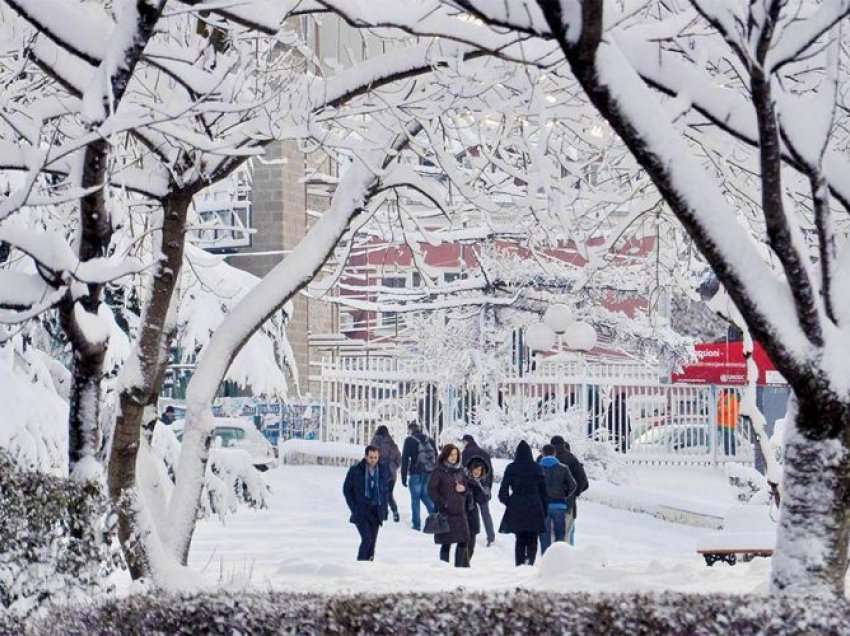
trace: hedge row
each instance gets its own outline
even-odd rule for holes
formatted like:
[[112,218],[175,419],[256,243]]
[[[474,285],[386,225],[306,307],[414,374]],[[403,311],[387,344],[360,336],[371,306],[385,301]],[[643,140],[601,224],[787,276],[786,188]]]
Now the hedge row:
[[559,594],[518,590],[514,592],[484,593],[462,591],[428,594],[366,595],[307,595],[276,592],[247,594],[235,592],[176,597],[135,596],[97,606],[57,609],[25,631],[34,634],[104,635],[111,634],[390,634],[397,636],[412,634],[456,634],[466,636],[482,634],[716,634],[850,634],[850,606],[845,600],[810,598],[773,598],[754,596],[667,594]]

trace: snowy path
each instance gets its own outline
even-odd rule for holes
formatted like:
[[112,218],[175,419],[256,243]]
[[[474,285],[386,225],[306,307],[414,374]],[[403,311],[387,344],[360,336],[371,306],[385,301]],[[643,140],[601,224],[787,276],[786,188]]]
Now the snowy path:
[[[385,524],[380,533],[375,563],[357,563],[354,559],[359,538],[349,519],[341,491],[345,469],[319,466],[284,466],[266,474],[272,490],[273,509],[262,511],[243,510],[228,520],[227,527],[212,519],[198,524],[189,565],[204,570],[204,577],[212,583],[316,592],[349,591],[389,592],[402,590],[425,591],[464,588],[507,589],[518,587],[564,591],[644,591],[655,590],[745,592],[759,591],[765,587],[770,563],[762,558],[749,564],[705,566],[694,552],[696,539],[706,530],[661,521],[646,515],[617,510],[601,505],[585,502],[580,505],[576,548],[560,545],[535,567],[513,568],[513,535],[498,535],[494,547],[485,548],[482,534],[470,570],[457,570],[438,561],[433,538],[409,529],[410,505],[407,490],[397,483],[396,490],[403,522]],[[497,525],[504,509],[498,502],[492,502],[493,515]]]

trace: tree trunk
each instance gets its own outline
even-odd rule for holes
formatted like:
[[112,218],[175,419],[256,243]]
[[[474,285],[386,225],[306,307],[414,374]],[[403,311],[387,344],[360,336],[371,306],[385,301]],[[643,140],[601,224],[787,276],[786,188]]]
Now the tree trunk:
[[163,217],[160,247],[164,260],[158,267],[152,281],[140,324],[136,345],[126,364],[133,374],[121,390],[108,471],[109,493],[118,514],[118,534],[132,577],[136,579],[150,575],[144,539],[136,521],[136,509],[142,502],[136,485],[136,464],[142,426],[149,423],[144,412],[155,418],[155,409],[168,361],[168,355],[175,332],[174,310],[172,306],[183,260],[186,217],[192,194],[178,193],[163,200]]
[[848,540],[850,536],[850,445],[848,441],[850,402],[807,399],[799,401],[797,413],[789,412],[786,418],[783,487],[776,551],[772,561],[771,586],[774,591],[795,594],[844,595],[848,558]]

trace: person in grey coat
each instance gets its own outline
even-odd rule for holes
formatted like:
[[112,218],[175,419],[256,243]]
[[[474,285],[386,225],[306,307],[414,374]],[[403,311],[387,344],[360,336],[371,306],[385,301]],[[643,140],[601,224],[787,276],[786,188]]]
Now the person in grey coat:
[[397,505],[393,493],[401,463],[401,453],[385,425],[381,425],[376,430],[370,445],[379,449],[380,455],[380,463],[382,468],[389,477],[388,488],[388,505],[393,514],[393,520],[398,523],[400,519]]

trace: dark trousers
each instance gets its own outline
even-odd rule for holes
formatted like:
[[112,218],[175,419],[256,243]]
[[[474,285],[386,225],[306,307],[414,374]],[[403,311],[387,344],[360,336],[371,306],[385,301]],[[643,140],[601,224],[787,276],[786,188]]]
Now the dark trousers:
[[373,509],[364,515],[356,520],[356,526],[361,538],[361,542],[359,548],[357,558],[358,561],[369,561],[374,559],[375,548],[380,525],[380,521],[377,509]]
[[718,435],[722,441],[725,455],[730,456],[736,456],[736,432],[735,428],[730,427],[718,426]]
[[[467,543],[457,543],[455,550],[455,561],[454,563],[455,567],[469,567],[467,548]],[[449,557],[451,544],[442,544],[440,550],[440,559],[446,562],[449,562]]]
[[394,515],[398,515],[398,508],[397,503],[394,497],[394,489],[396,482],[397,478],[393,476],[388,485],[388,489],[389,495],[388,502],[390,510],[392,511]]
[[515,557],[515,562],[517,566],[525,564],[533,565],[535,561],[537,550],[538,534],[534,532],[516,532]]
[[472,556],[473,556],[476,544],[476,535],[472,534],[470,540],[467,545],[466,551],[467,553],[467,557],[466,561],[468,566],[470,564]]

